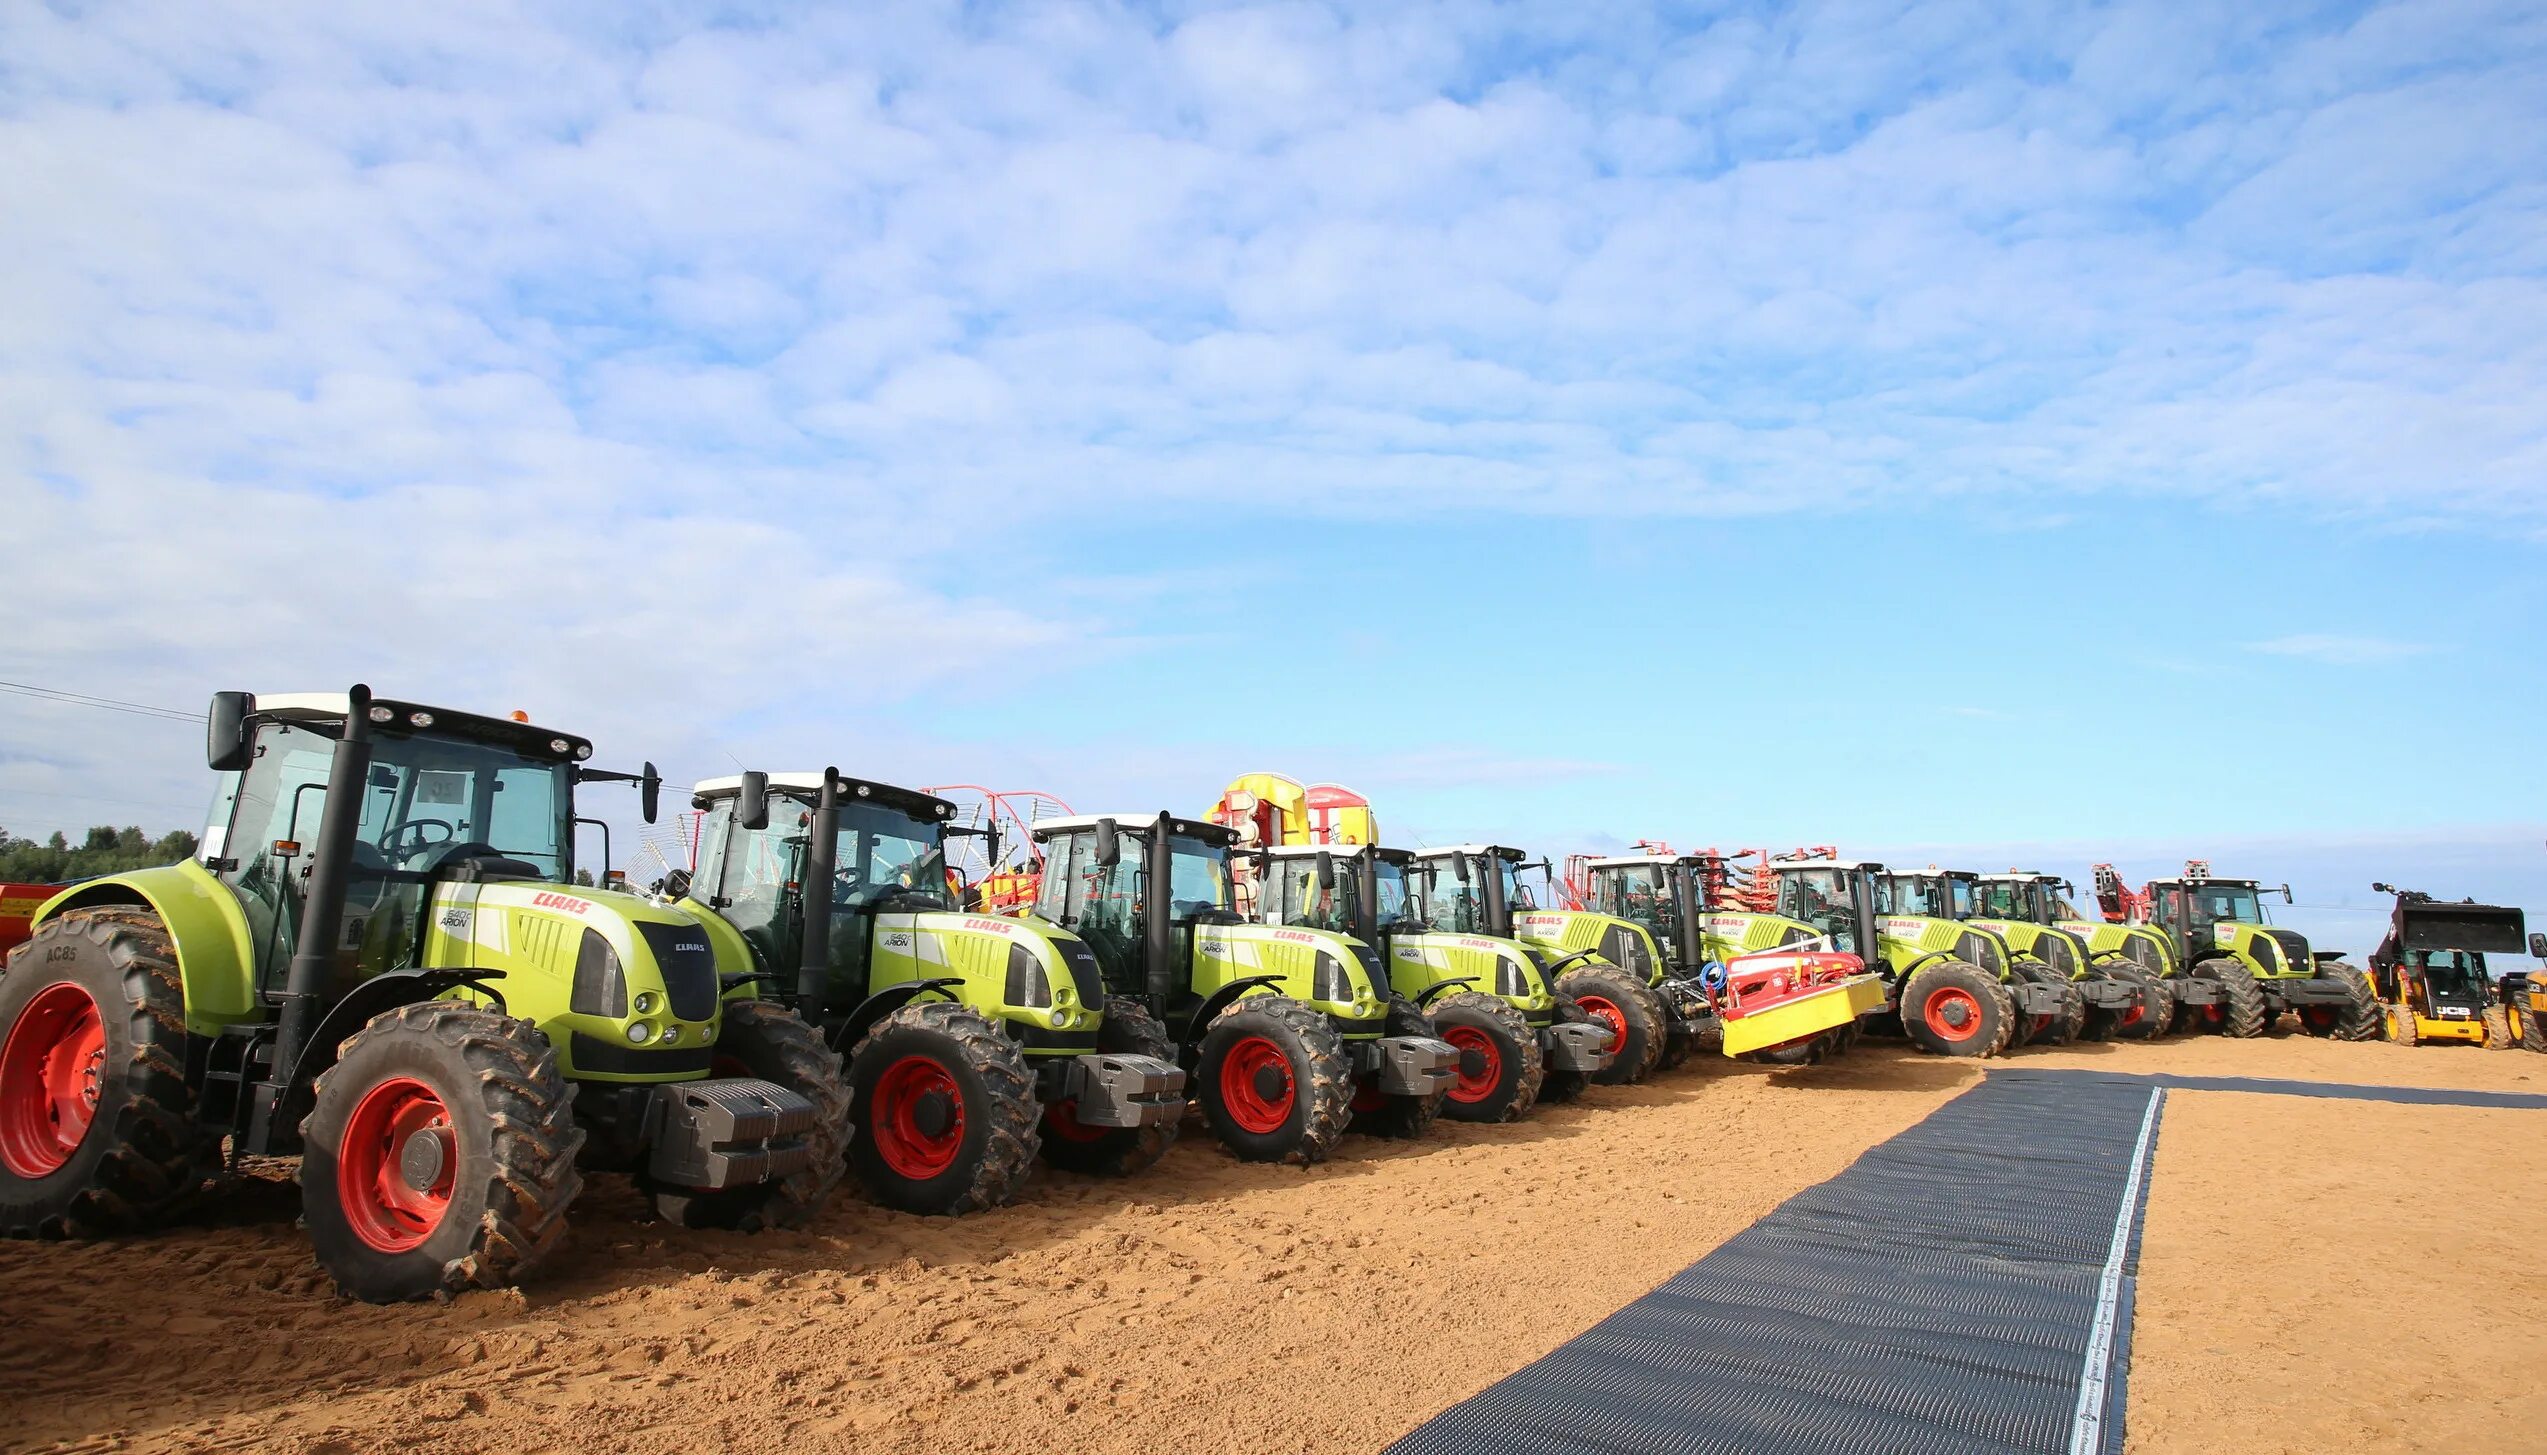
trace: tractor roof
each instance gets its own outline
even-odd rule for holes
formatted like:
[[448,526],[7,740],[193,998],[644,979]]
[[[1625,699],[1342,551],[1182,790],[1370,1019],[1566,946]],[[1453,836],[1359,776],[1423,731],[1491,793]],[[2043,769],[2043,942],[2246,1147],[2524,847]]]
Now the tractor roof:
[[[1040,839],[1064,832],[1091,829],[1108,820],[1114,821],[1118,832],[1142,832],[1160,816],[1155,812],[1145,814],[1082,814],[1047,818],[1036,821],[1029,826],[1033,837]],[[1171,832],[1221,846],[1232,844],[1237,835],[1221,825],[1169,815]]]
[[1778,859],[1769,861],[1766,867],[1774,871],[1816,869],[1865,870],[1875,873],[1888,872],[1883,862],[1845,859]]
[[2003,873],[1987,873],[1976,876],[1980,881],[1991,882],[2059,883],[2064,881],[2058,876],[2037,871],[2013,869]]
[[[562,755],[579,761],[589,757],[592,749],[588,739],[510,718],[497,718],[424,704],[374,696],[371,703],[374,720],[394,731],[413,731],[421,728],[441,733],[522,743],[537,748],[564,741]],[[297,724],[330,724],[344,721],[351,709],[348,691],[310,693],[254,694],[253,716]],[[423,725],[412,721],[419,713],[428,719]]]
[[1587,867],[1596,868],[1698,864],[1706,861],[1703,856],[1688,854],[1644,854],[1592,858],[1587,861]]
[[1468,856],[1491,855],[1517,864],[1527,857],[1522,850],[1505,846],[1476,843],[1461,844],[1426,847],[1413,851],[1416,859],[1444,858],[1455,854]]
[[2177,876],[2151,879],[2148,885],[2187,886],[2218,885],[2234,887],[2261,888],[2260,880],[2213,877],[2192,878]]
[[[916,790],[842,776],[839,781],[844,805],[859,800],[880,801],[924,818],[952,818],[956,807],[953,802]],[[824,773],[818,772],[773,772],[767,775],[770,792],[809,801],[821,791]],[[696,799],[711,800],[739,795],[742,779],[738,773],[700,781],[692,791]]]

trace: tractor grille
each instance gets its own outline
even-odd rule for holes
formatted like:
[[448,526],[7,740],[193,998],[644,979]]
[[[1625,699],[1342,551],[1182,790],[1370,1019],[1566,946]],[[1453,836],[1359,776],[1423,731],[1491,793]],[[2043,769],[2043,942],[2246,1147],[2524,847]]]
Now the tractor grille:
[[654,955],[662,975],[671,1014],[682,1021],[706,1021],[714,1016],[719,988],[715,959],[704,931],[693,925],[674,925],[640,920],[636,925]]
[[2274,929],[2265,932],[2279,947],[2293,968],[2306,971],[2312,966],[2311,953],[2305,937],[2294,931]]

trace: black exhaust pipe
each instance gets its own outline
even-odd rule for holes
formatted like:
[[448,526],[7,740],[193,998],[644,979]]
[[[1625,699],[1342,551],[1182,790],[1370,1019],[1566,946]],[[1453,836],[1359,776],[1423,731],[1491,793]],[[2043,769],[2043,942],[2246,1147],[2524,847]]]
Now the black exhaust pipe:
[[1171,922],[1170,872],[1172,864],[1170,815],[1163,811],[1152,821],[1142,839],[1142,887],[1144,984],[1154,1010],[1163,1014],[1190,978],[1176,961],[1174,928]]
[[1485,906],[1486,934],[1500,938],[1510,938],[1512,933],[1511,912],[1501,875],[1502,863],[1499,855],[1490,851],[1479,855],[1479,868],[1482,881],[1481,890]]
[[837,854],[839,777],[836,768],[826,767],[810,824],[805,866],[799,891],[802,926],[800,958],[795,989],[796,1008],[810,1018],[822,1011],[828,987]]
[[1379,918],[1376,869],[1379,852],[1376,846],[1365,846],[1358,854],[1356,864],[1356,912],[1351,931],[1355,937],[1375,946],[1381,946],[1382,937]]
[[332,755],[325,801],[305,888],[303,913],[279,1008],[272,1066],[276,1076],[287,1076],[298,1064],[321,1000],[334,980],[336,952],[342,933],[348,874],[359,829],[372,760],[371,692],[358,683],[349,689],[345,728]]

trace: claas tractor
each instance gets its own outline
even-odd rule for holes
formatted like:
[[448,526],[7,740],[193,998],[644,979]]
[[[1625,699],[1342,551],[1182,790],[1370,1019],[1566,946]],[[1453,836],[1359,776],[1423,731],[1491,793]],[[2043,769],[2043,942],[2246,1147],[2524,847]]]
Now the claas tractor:
[[2427,894],[2378,883],[2372,889],[2395,896],[2390,928],[2369,959],[2369,976],[2382,1005],[2389,1039],[2404,1045],[2451,1042],[2498,1048],[2515,1046],[2531,1027],[2514,1025],[2514,1001],[2525,997],[2498,994],[2488,975],[2486,954],[2517,954],[2524,948],[2525,915],[2518,907],[2440,901]]
[[2059,876],[2014,869],[2006,873],[1977,876],[1978,919],[2000,930],[2021,954],[2033,949],[2039,937],[2026,935],[2026,926],[2059,932],[2082,953],[2089,975],[2109,981],[2132,982],[2144,988],[2126,1004],[2114,1005],[2111,993],[2090,993],[2082,1035],[2091,1041],[2112,1038],[2148,1039],[2163,1035],[2174,1019],[2176,1003],[2175,961],[2167,938],[2144,926],[2109,924],[2083,919],[2068,898],[2076,886]]
[[1991,909],[2025,910],[2021,888],[2004,879],[1991,883],[1970,871],[1933,869],[1892,874],[1886,886],[1895,910],[1938,915],[1982,926],[2008,942],[2019,977],[2063,988],[2065,1004],[2059,1015],[2021,1020],[2011,1044],[2062,1045],[2078,1039],[2106,1040],[2122,1027],[2162,1024],[2161,1006],[2165,991],[2126,958],[2097,958],[2083,935],[2023,913],[1991,913]]
[[1347,1130],[1397,1138],[1421,1135],[1438,1117],[1459,1057],[1418,1007],[1394,993],[1374,947],[1335,931],[1247,922],[1234,906],[1229,830],[1163,813],[1150,817],[1087,815],[1041,820],[1031,827],[1044,858],[1032,919],[1076,934],[1095,957],[1107,995],[1139,1003],[1164,1026],[1209,1128],[1241,1160],[1312,1164],[1327,1157]]
[[858,1117],[848,1146],[852,1169],[873,1198],[901,1211],[948,1216],[1006,1203],[1024,1183],[1038,1158],[1062,1169],[1123,1175],[1154,1163],[1172,1143],[1186,1104],[1174,1046],[1141,1001],[1108,995],[1095,956],[1075,934],[1021,919],[959,912],[946,858],[955,804],[925,793],[823,771],[743,774],[700,782],[691,802],[701,812],[696,866],[678,903],[705,926],[726,986],[788,1003],[844,1051]]
[[[1502,1122],[1526,1117],[1542,1097],[1562,1101],[1613,1062],[1612,1031],[1552,989],[1531,949],[1512,939],[1439,926],[1425,917],[1426,903],[1413,892],[1409,851],[1360,845],[1290,845],[1265,850],[1258,911],[1266,923],[1340,933],[1377,950],[1391,990],[1428,1014],[1439,1036],[1458,1052],[1457,1074],[1446,1092],[1443,1113],[1459,1121]],[[1456,912],[1444,904],[1445,921]]]
[[296,1157],[304,1223],[320,1263],[348,1295],[381,1303],[504,1285],[525,1277],[558,1246],[584,1171],[626,1172],[669,1220],[744,1229],[808,1223],[842,1174],[850,1101],[839,1063],[814,1028],[779,1003],[723,998],[707,934],[689,914],[618,890],[574,883],[578,783],[636,780],[650,821],[660,778],[589,770],[590,743],[540,726],[381,698],[360,685],[339,693],[213,697],[207,755],[222,784],[197,860],[90,880],[48,899],[0,980],[0,1228],[14,1236],[89,1236],[137,1231],[168,1220],[205,1179],[248,1158]]
[[1710,889],[1722,862],[1712,856],[1660,853],[1582,859],[1582,894],[1590,910],[1635,925],[1648,935],[1668,978],[1700,995],[1705,1016],[1693,1016],[1701,1041],[1713,1040],[1726,1056],[1777,1064],[1815,1063],[1845,1049],[1855,1039],[1859,1017],[1884,1008],[1884,986],[1855,955],[1801,947],[1814,938],[1809,931],[1796,930],[1797,947],[1743,951],[1706,933]]
[[1889,1028],[1896,1019],[1903,1034],[1923,1052],[1959,1057],[1992,1057],[2006,1050],[2021,1018],[2062,1015],[2067,1001],[2061,987],[2019,978],[2006,940],[1990,930],[1944,917],[1885,910],[1880,888],[1886,867],[1877,862],[1819,859],[1771,859],[1763,869],[1774,880],[1775,912],[1713,912],[1708,917],[1708,933],[1743,951],[1816,944],[1861,956],[1886,986],[1885,1006],[1865,1023]]
[[[2497,982],[2496,990],[2504,1011],[2509,1043],[2537,1052],[2547,1052],[2547,975],[2525,970],[2506,974]],[[2528,938],[2529,954],[2543,962],[2547,962],[2547,934],[2532,932]]]
[[1597,1084],[1632,1084],[1685,1059],[1696,1044],[1695,1024],[1676,1000],[1696,998],[1677,987],[1658,988],[1662,963],[1642,929],[1607,916],[1541,911],[1520,873],[1528,857],[1518,849],[1486,843],[1420,849],[1413,856],[1414,885],[1428,922],[1441,931],[1513,941],[1527,947],[1556,995],[1611,1030],[1612,1063],[1590,1077]]
[[[2300,934],[2268,925],[2259,881],[2215,878],[2203,861],[2191,861],[2182,877],[2151,880],[2141,895],[2125,897],[2140,921],[2166,935],[2177,961],[2187,968],[2178,992],[2178,1022],[2240,1038],[2262,1035],[2288,1009],[2311,1036],[2357,1041],[2377,1038],[2381,1023],[2380,1006],[2367,974],[2333,954],[2315,954]],[[2290,902],[2289,885],[2277,891]]]

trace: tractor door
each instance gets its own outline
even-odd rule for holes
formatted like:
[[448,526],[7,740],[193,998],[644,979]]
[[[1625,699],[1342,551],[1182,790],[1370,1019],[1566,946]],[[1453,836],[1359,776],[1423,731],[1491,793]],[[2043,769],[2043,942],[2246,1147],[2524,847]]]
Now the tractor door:
[[266,993],[279,993],[295,945],[335,740],[286,723],[260,723],[250,764],[226,787],[230,810],[207,867],[236,892],[248,923],[257,986]]

